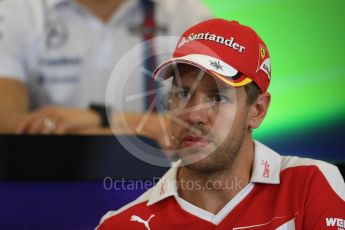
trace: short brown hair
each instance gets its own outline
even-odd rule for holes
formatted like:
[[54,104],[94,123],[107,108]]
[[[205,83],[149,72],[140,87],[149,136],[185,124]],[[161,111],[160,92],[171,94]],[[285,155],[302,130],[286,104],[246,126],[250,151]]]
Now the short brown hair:
[[252,82],[244,86],[245,88],[245,90],[247,94],[247,100],[246,100],[248,105],[252,105],[256,100],[260,94],[261,92],[259,88],[256,84],[257,83]]

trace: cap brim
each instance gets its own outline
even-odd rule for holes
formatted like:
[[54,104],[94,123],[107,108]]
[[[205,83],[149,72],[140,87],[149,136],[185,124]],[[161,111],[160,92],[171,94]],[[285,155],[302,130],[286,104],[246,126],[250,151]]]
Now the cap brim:
[[226,63],[225,63],[218,59],[204,55],[196,54],[189,55],[177,58],[173,58],[163,63],[157,67],[152,76],[154,80],[161,81],[168,79],[176,75],[177,71],[177,64],[186,64],[191,65],[204,71],[216,79],[227,85],[234,87],[240,87],[248,84],[252,82],[252,79],[245,75],[241,73],[233,67]]

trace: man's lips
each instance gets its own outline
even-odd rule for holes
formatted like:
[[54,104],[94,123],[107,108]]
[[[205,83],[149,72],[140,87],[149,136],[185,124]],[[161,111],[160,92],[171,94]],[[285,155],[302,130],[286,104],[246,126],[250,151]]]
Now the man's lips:
[[187,147],[204,147],[210,143],[210,141],[204,138],[196,136],[187,136],[182,139],[182,144]]

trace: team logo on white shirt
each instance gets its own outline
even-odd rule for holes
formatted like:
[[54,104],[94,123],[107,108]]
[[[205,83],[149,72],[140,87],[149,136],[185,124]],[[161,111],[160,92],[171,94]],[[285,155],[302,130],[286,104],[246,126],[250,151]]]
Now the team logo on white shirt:
[[65,44],[67,42],[68,38],[68,32],[67,25],[61,20],[56,19],[52,20],[49,20],[46,26],[46,47],[49,49],[59,48]]
[[138,216],[134,215],[132,215],[130,221],[135,221],[141,223],[143,223],[145,225],[146,229],[150,230],[149,223],[149,221],[156,215],[152,214],[149,218],[149,219],[145,221],[146,220],[144,220]]

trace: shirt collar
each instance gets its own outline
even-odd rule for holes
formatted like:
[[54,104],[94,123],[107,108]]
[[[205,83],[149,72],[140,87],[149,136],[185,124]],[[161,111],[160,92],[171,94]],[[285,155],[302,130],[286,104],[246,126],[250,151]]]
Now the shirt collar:
[[[257,141],[254,141],[255,145],[254,150],[254,155],[253,168],[251,177],[250,182],[254,183],[275,184],[280,184],[281,156],[277,153],[271,149],[261,143]],[[149,200],[147,204],[149,206],[171,196],[178,196],[177,185],[177,171],[181,164],[181,160],[175,162],[165,175],[161,178],[157,184],[153,188]]]
[[[61,3],[71,1],[73,0],[44,0],[47,2],[47,6],[50,8],[54,7],[60,4]],[[149,0],[155,3],[159,3],[159,0]],[[136,0],[132,1],[134,0],[131,1],[134,2],[139,2]],[[128,0],[127,1],[128,3]]]
[[70,1],[72,0],[45,0],[48,8],[50,9],[55,7],[61,3]]
[[177,171],[181,164],[181,160],[177,161],[177,163],[176,161],[166,173],[153,188],[149,200],[147,204],[149,206],[153,204],[170,196],[178,196],[177,185],[177,179],[176,181],[177,175]]
[[255,140],[255,152],[253,165],[252,169],[251,182],[258,183],[275,184],[279,184],[280,182],[281,160],[281,156],[277,153],[271,149],[259,142]]

